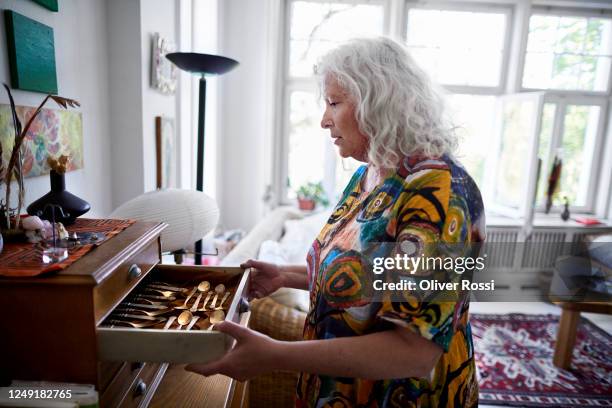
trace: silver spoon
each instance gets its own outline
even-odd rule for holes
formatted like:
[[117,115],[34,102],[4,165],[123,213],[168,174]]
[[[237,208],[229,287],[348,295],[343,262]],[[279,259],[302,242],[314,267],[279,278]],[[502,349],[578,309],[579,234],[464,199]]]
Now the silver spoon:
[[185,300],[185,301],[182,306],[178,306],[174,308],[180,310],[184,309],[188,309],[187,304],[191,298],[195,293],[197,291],[197,287],[194,287],[189,293],[189,294]]
[[168,330],[171,325],[173,324],[177,317],[175,316],[171,316],[166,324],[163,329],[164,330]]
[[197,310],[200,311],[206,311],[206,305],[210,299],[213,293],[214,293],[213,291],[209,291],[202,305],[201,309]]
[[216,310],[210,315],[209,320],[211,324],[208,329],[208,331],[212,331],[213,328],[215,324],[219,323],[225,320],[225,314],[223,310]]
[[192,313],[190,311],[186,310],[185,310],[178,316],[177,320],[179,324],[179,326],[176,330],[181,330],[183,326],[189,323],[193,317]]
[[225,293],[219,304],[215,309],[216,310],[221,310],[223,307],[224,302],[225,302],[230,295],[230,293],[229,291]]

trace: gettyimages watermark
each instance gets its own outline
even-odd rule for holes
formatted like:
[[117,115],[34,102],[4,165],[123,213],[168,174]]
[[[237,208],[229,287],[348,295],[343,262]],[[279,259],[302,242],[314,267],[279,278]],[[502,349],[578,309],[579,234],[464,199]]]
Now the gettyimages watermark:
[[[597,245],[577,243],[524,243],[512,242],[476,244],[450,244],[446,243],[421,245],[412,241],[371,243],[361,251],[339,255],[337,264],[332,258],[326,281],[330,281],[330,288],[340,289],[334,294],[342,296],[343,285],[352,280],[360,287],[359,296],[365,301],[419,302],[436,301],[456,301],[468,295],[472,301],[519,302],[548,300],[575,302],[594,301],[603,302],[612,301],[612,242],[597,243]],[[346,290],[346,296],[354,298],[356,291]]]

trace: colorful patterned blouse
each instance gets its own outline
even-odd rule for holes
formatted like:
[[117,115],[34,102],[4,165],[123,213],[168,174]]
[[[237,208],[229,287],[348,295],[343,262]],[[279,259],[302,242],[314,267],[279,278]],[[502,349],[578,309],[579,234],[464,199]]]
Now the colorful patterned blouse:
[[450,157],[444,156],[438,159],[406,158],[400,168],[369,194],[361,189],[367,166],[360,167],[352,177],[333,213],[313,244],[307,258],[310,295],[310,308],[304,328],[304,340],[364,335],[393,328],[395,324],[407,328],[438,344],[444,351],[428,379],[416,378],[394,379],[377,381],[354,378],[340,378],[302,373],[298,382],[296,407],[477,407],[478,392],[468,311],[469,303],[466,293],[460,294],[455,302],[442,301],[431,298],[429,302],[416,302],[407,295],[401,302],[386,296],[376,301],[363,293],[371,289],[371,272],[362,267],[362,254],[371,242],[410,242],[420,244],[484,242],[484,211],[480,193],[475,183],[462,167]]

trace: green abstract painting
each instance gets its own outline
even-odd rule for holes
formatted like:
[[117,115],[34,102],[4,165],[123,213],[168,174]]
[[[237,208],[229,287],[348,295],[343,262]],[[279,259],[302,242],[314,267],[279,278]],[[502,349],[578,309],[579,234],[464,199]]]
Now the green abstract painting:
[[[23,161],[23,171],[24,177],[33,177],[48,174],[50,170],[47,161],[47,156],[58,157],[63,154],[69,156],[68,171],[83,168],[83,144],[82,113],[73,111],[49,109],[43,108],[30,128],[22,145]],[[0,141],[3,153],[2,160],[7,164],[14,144],[15,135],[10,108],[8,104],[0,104]],[[31,107],[17,106],[16,110],[21,121],[24,125],[37,108]]]
[[32,0],[36,3],[52,11],[57,12],[58,12],[58,0]]
[[5,21],[7,36],[7,45],[11,78],[11,84],[13,88],[31,91],[54,94],[58,94],[57,83],[53,29],[50,27],[10,10],[5,10]]

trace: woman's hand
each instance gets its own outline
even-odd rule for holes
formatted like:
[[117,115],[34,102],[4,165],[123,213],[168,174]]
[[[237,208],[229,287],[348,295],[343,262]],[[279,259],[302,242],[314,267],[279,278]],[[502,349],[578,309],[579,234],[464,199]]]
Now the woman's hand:
[[206,376],[217,374],[223,374],[239,381],[245,381],[258,375],[267,373],[274,369],[273,363],[275,360],[275,352],[278,342],[262,334],[229,321],[225,321],[215,325],[215,329],[231,336],[237,341],[233,349],[218,360],[207,364],[191,364],[185,367],[186,370],[191,371]]
[[280,266],[270,263],[250,259],[246,262],[240,265],[243,268],[253,268],[249,276],[250,291],[248,295],[249,299],[265,297],[274,292],[278,289],[285,286],[285,278]]

